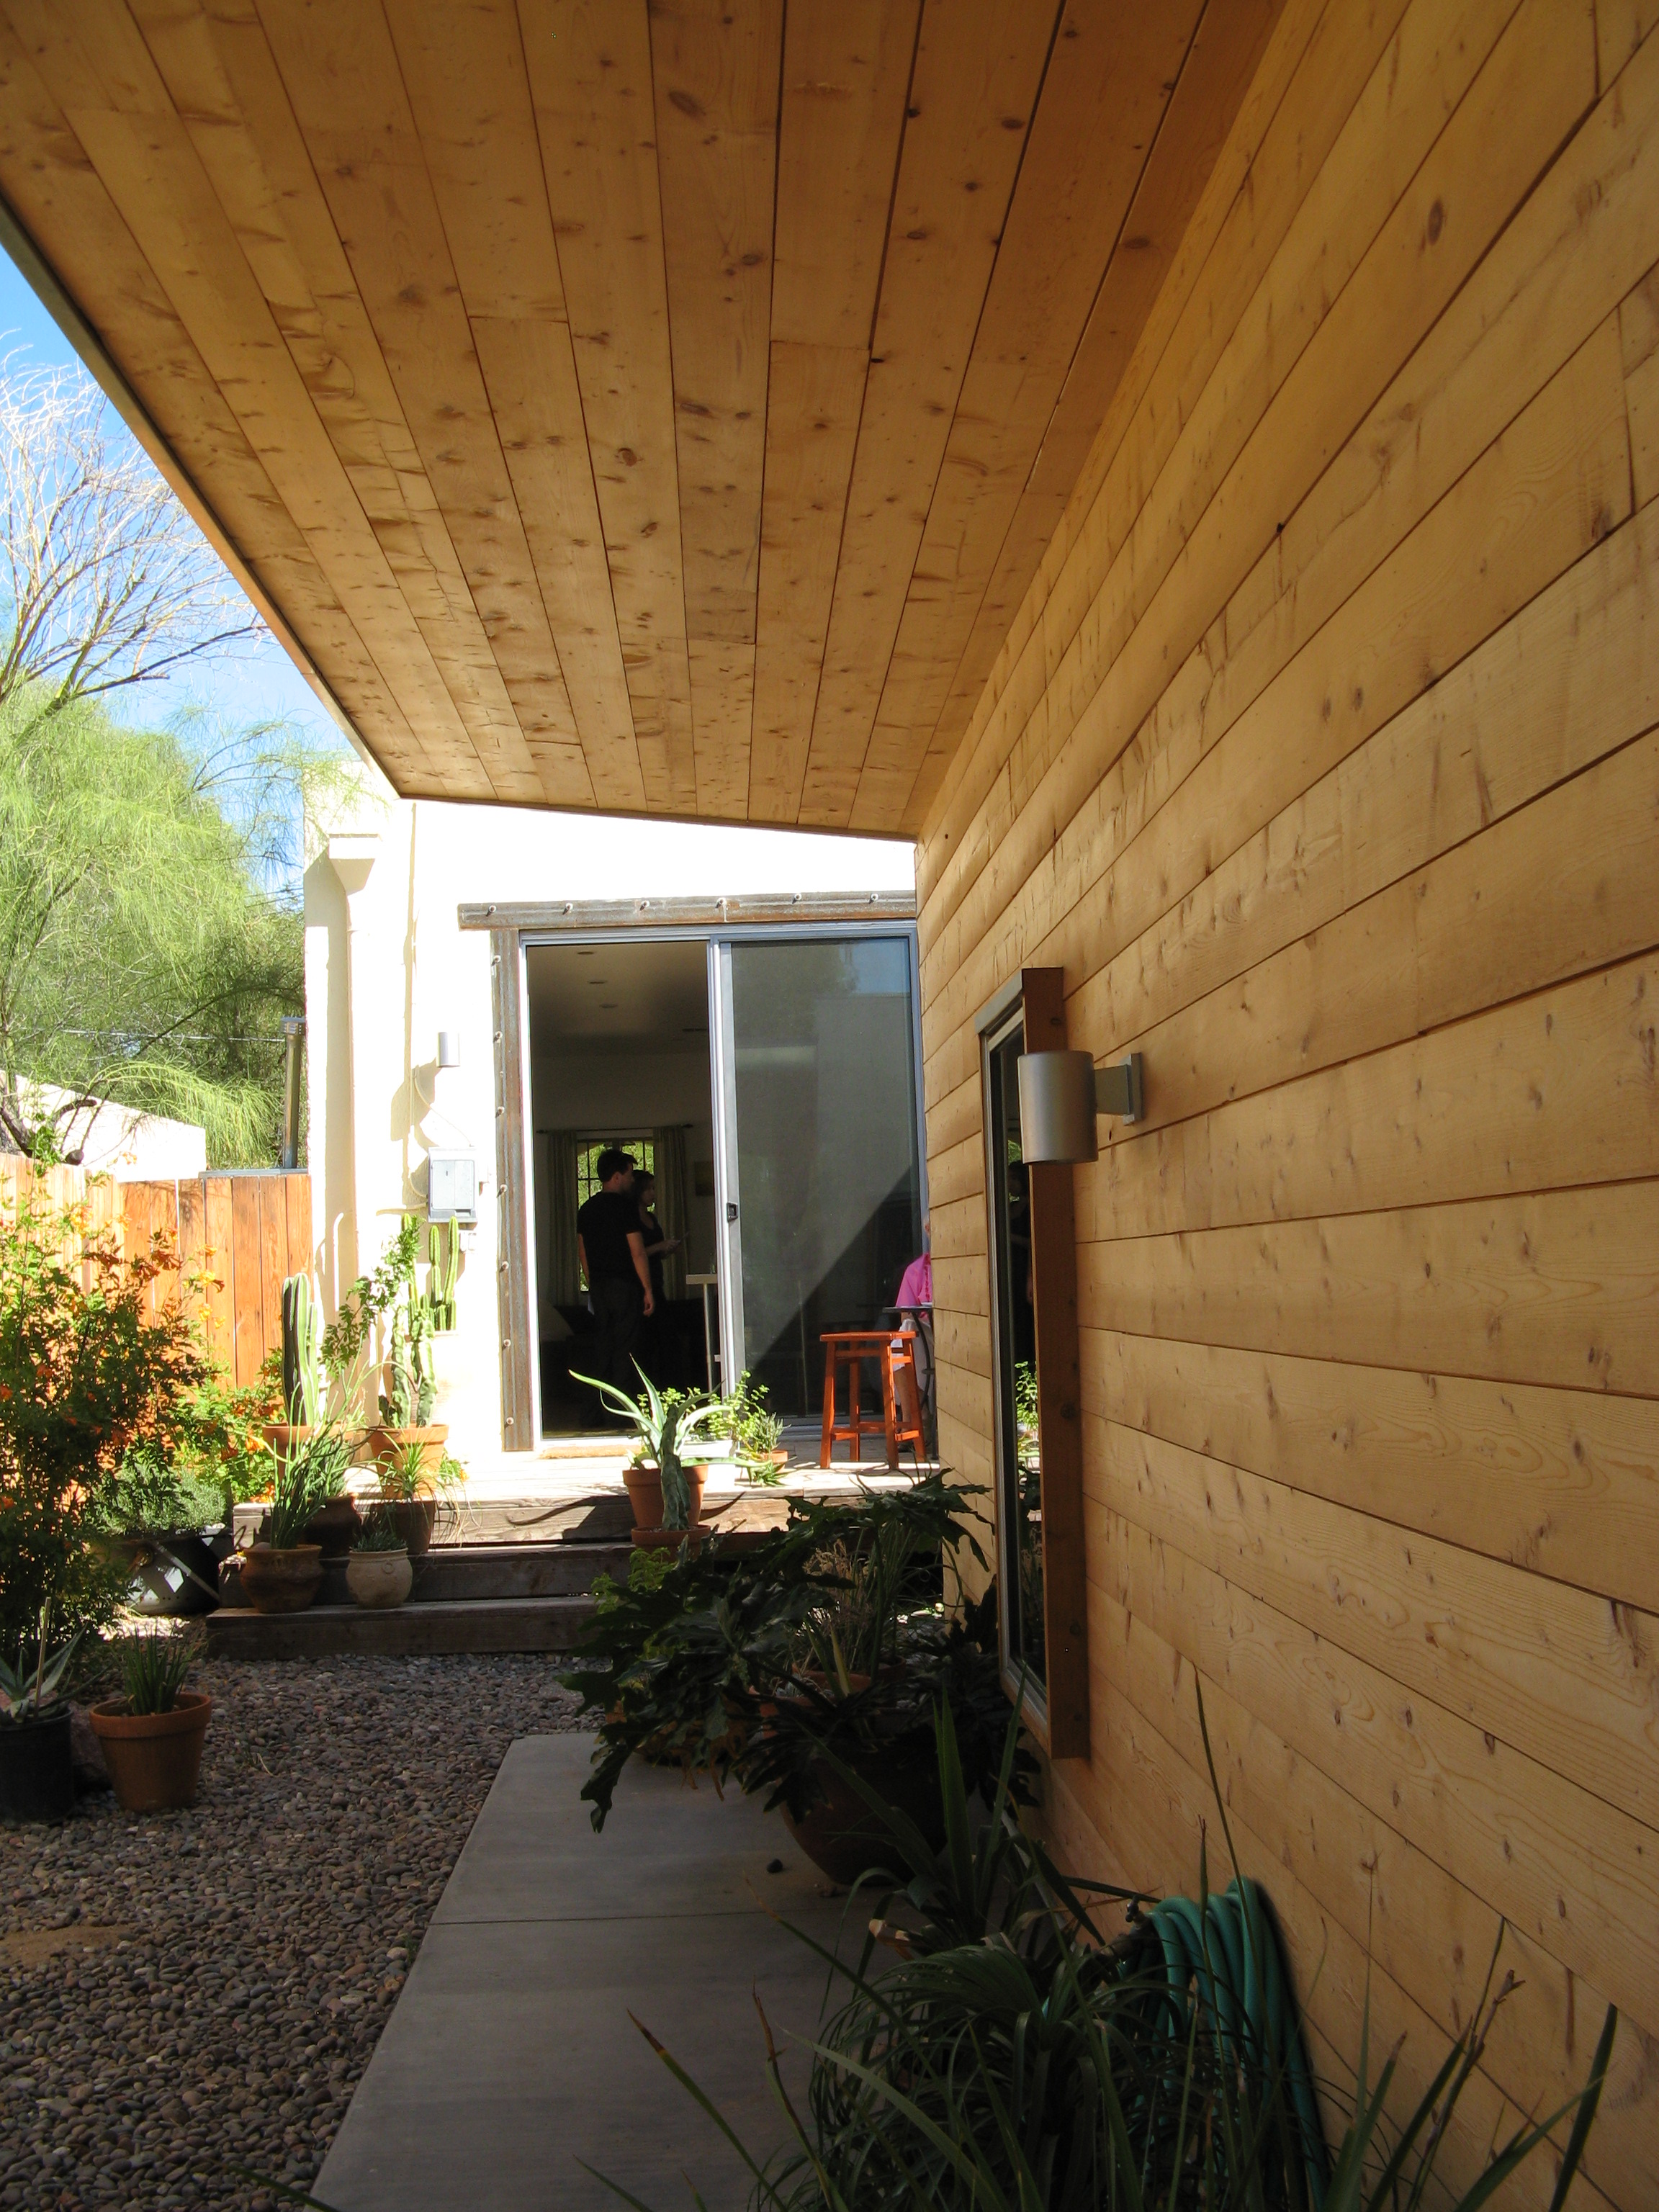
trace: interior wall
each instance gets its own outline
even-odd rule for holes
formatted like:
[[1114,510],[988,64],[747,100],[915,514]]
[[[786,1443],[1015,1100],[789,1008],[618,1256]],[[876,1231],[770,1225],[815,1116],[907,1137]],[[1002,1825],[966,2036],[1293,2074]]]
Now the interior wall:
[[[1659,38],[1651,0],[1290,0],[1070,507],[1006,642],[919,850],[927,1123],[944,1459],[989,1480],[990,1344],[975,1009],[1021,964],[1063,966],[1071,1045],[1145,1054],[1148,1116],[1075,1173],[1087,1506],[1091,1751],[1049,1775],[1047,1819],[1079,1870],[1164,1890],[1194,1889],[1206,1821],[1212,1879],[1225,1860],[1198,1722],[1200,1683],[1233,1841],[1279,1909],[1324,2073],[1357,2058],[1368,1944],[1373,2062],[1405,2035],[1398,2095],[1414,2100],[1474,2006],[1499,1932],[1516,1977],[1448,2146],[1466,2173],[1491,2138],[1581,2086],[1607,2002],[1624,2015],[1577,2203],[1659,2203]],[[1554,2176],[1540,2160],[1504,2197],[1542,2206]]]
[[[695,1194],[696,1164],[714,1160],[709,1053],[706,1044],[687,1052],[592,1053],[574,1045],[569,1050],[538,1053],[532,1063],[532,1118],[536,1132],[569,1127],[597,1134],[642,1131],[673,1123],[687,1124],[687,1272],[712,1272],[715,1264],[715,1202],[712,1193],[700,1199]],[[547,1189],[540,1144],[535,1150],[535,1210],[538,1302],[544,1336],[550,1311],[550,1200]]]

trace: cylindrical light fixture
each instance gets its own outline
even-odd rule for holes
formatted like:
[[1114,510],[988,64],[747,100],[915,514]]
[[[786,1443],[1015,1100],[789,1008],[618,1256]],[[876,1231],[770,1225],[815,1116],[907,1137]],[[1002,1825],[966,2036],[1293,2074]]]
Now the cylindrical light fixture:
[[1097,1069],[1090,1053],[1080,1051],[1050,1051],[1021,1054],[1017,1063],[1020,1115],[1020,1156],[1029,1164],[1091,1162],[1098,1157],[1097,1116],[1105,1112],[1133,1123],[1144,1113],[1141,1059],[1138,1053],[1109,1067]]
[[459,1067],[460,1061],[460,1048],[459,1032],[450,1030],[444,1030],[438,1032],[437,1066],[441,1069],[451,1069]]
[[1020,1149],[1022,1159],[1031,1164],[1092,1161],[1097,1158],[1094,1062],[1086,1051],[1052,1050],[1019,1055],[1017,1065],[1020,1117]]

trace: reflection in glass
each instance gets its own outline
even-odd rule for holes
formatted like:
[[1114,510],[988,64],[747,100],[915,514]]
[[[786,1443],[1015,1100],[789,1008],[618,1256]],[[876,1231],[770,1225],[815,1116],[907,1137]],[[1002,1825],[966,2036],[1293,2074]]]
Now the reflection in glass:
[[1004,1585],[1008,1662],[1014,1670],[1023,1667],[1039,1686],[1046,1680],[1040,1450],[1037,1412],[1037,1358],[1032,1267],[1030,1171],[1022,1157],[1016,1066],[1023,1045],[1023,1021],[1018,1019],[988,1052],[991,1184],[989,1206],[994,1248],[999,1390],[1000,1570]]
[[909,949],[907,937],[733,943],[731,958],[737,1195],[740,1209],[744,1364],[767,1388],[773,1409],[787,1416],[819,1413],[823,1389],[822,1331],[878,1328],[904,1268],[922,1248]]

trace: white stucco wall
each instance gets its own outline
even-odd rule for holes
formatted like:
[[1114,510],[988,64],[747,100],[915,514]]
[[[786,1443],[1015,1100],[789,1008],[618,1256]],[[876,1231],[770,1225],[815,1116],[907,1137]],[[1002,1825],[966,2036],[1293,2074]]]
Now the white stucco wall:
[[[495,1127],[489,935],[458,927],[460,903],[911,890],[915,860],[908,844],[779,831],[712,828],[393,799],[380,788],[333,822],[305,878],[309,1139],[318,1269],[331,1315],[343,1288],[373,1263],[406,1211],[424,1212],[428,1152],[470,1152],[479,1165],[478,1224],[464,1258],[456,1336],[440,1345],[440,1411],[462,1461],[494,1459],[501,1448],[495,1257]],[[437,1071],[438,1030],[459,1032],[460,1066]]]

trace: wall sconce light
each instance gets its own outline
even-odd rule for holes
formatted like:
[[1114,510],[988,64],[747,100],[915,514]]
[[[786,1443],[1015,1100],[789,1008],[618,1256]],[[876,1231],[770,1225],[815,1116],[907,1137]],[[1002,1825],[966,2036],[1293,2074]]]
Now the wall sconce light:
[[1136,1053],[1109,1066],[1097,1068],[1089,1053],[1081,1051],[1048,1051],[1022,1054],[1017,1063],[1021,1128],[1021,1157],[1029,1164],[1090,1162],[1098,1158],[1097,1116],[1108,1114],[1133,1124],[1144,1116],[1142,1055]]
[[437,1042],[437,1066],[441,1069],[453,1069],[460,1066],[460,1050],[459,1032],[453,1030],[439,1030]]

